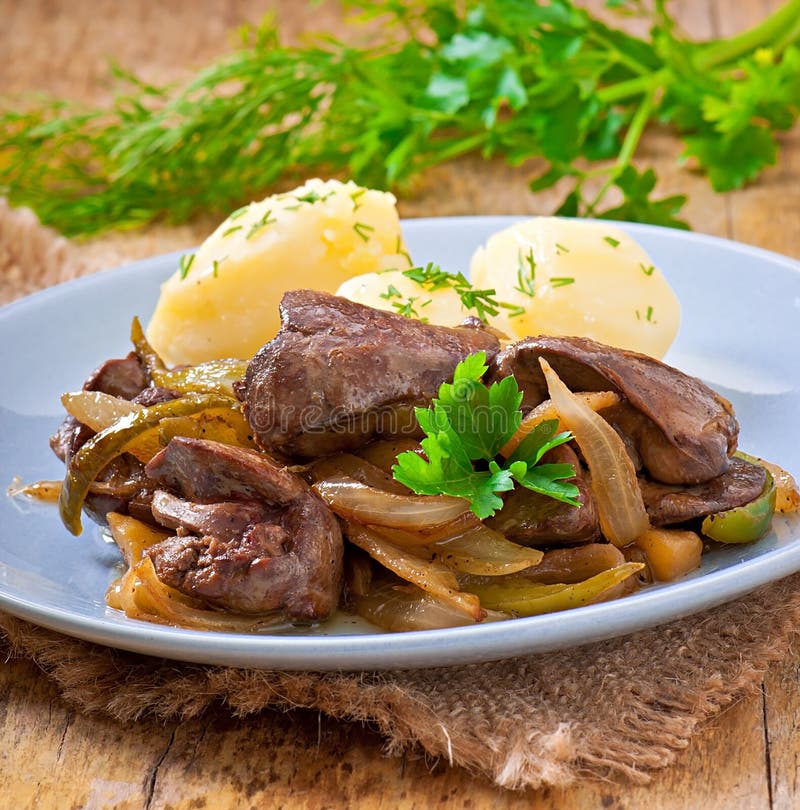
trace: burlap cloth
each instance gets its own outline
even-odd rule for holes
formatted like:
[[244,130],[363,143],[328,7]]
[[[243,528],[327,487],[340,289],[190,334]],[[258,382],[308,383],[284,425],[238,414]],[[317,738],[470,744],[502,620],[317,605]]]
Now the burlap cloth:
[[[800,574],[765,587],[737,602],[645,632],[569,650],[485,664],[406,672],[337,674],[270,672],[184,664],[131,654],[65,637],[0,613],[0,625],[10,655],[30,657],[57,684],[65,698],[83,710],[104,712],[125,721],[151,714],[164,718],[190,718],[220,703],[238,717],[268,708],[312,707],[346,721],[368,721],[382,732],[392,753],[411,745],[483,774],[504,787],[564,786],[582,779],[601,778],[647,781],[649,773],[670,763],[702,723],[759,685],[768,665],[784,657],[800,619]],[[197,241],[204,226],[165,233],[151,231],[132,243],[117,239],[79,247],[40,227],[30,212],[12,211],[0,203],[0,299],[5,302],[25,292],[92,271],[111,258]]]

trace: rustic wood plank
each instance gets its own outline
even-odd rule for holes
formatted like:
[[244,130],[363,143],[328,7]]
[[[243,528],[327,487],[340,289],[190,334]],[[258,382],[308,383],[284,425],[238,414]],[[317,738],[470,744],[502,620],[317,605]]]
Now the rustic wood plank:
[[800,646],[797,646],[782,664],[771,671],[765,681],[765,721],[769,750],[769,763],[771,775],[773,808],[777,810],[791,810],[800,804],[800,668]]
[[743,702],[714,722],[675,766],[659,775],[652,786],[641,788],[600,784],[566,791],[506,792],[443,763],[430,763],[415,755],[389,759],[379,755],[380,737],[360,727],[347,728],[312,712],[268,713],[240,722],[220,712],[200,720],[166,726],[150,720],[124,727],[110,721],[75,716],[56,696],[45,681],[30,677],[18,698],[10,696],[7,713],[18,718],[13,731],[0,724],[0,739],[14,743],[13,762],[0,759],[0,788],[12,807],[62,808],[66,806],[127,808],[170,807],[180,810],[205,806],[227,810],[248,804],[255,807],[288,807],[312,810],[321,807],[388,808],[426,808],[439,805],[455,808],[533,808],[537,810],[586,809],[596,807],[679,808],[694,804],[712,810],[732,807],[765,807],[764,783],[754,772],[742,769],[728,742],[734,736],[743,747],[757,746],[763,736],[749,704],[760,705],[760,698]]
[[4,695],[0,708],[0,803],[5,807],[61,810],[66,807],[97,808],[115,807],[121,810],[135,810],[146,805],[149,773],[153,771],[171,736],[175,723],[142,722],[124,726],[106,717],[89,717],[76,712],[59,697],[54,687],[30,662],[17,660],[4,663],[0,668],[0,694]]

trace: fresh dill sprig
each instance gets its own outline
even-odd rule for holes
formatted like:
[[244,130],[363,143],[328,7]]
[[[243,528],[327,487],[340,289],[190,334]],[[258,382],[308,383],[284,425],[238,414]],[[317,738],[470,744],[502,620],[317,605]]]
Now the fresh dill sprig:
[[532,298],[535,297],[535,278],[536,264],[533,253],[533,249],[531,247],[526,255],[520,248],[518,251],[517,282],[515,287],[518,291]]
[[[655,198],[656,174],[635,166],[641,137],[652,121],[670,126],[686,145],[681,159],[703,172],[718,192],[743,186],[778,158],[777,132],[791,129],[800,114],[796,81],[800,68],[800,0],[790,0],[753,28],[725,40],[694,42],[682,38],[664,3],[607,2],[607,14],[625,16],[632,5],[647,18],[648,38],[638,38],[595,17],[575,0],[524,3],[519,0],[436,0],[401,3],[396,0],[346,0],[344,5],[382,23],[369,45],[355,47],[329,36],[299,48],[281,44],[273,21],[245,32],[240,48],[204,68],[183,87],[156,87],[119,68],[112,69],[120,90],[108,107],[87,108],[60,100],[6,98],[0,102],[0,191],[15,205],[31,206],[42,222],[71,235],[138,226],[161,218],[178,224],[200,213],[222,214],[300,174],[346,174],[364,186],[404,188],[420,172],[468,153],[498,156],[515,167],[533,158],[546,160],[548,169],[530,185],[535,193],[563,180],[569,187],[557,214],[584,215],[685,227],[677,217],[686,197]],[[610,192],[620,201],[608,208]]]
[[379,294],[379,297],[385,300],[390,300],[394,298],[402,298],[402,294],[394,285],[390,284],[387,289],[386,292]]
[[506,309],[510,311],[512,317],[523,313],[524,309],[512,304],[497,301],[495,289],[476,289],[462,273],[450,273],[444,270],[437,264],[431,262],[424,266],[413,267],[401,272],[404,276],[415,282],[424,290],[433,291],[451,287],[459,296],[462,306],[468,310],[473,310],[480,319],[485,320],[489,317],[498,315],[500,309]]
[[258,232],[269,225],[278,222],[276,218],[272,216],[272,210],[268,210],[262,217],[262,218],[252,225],[247,234],[246,239],[249,240]]
[[195,258],[195,253],[181,256],[179,263],[180,280],[184,280],[187,276]]
[[357,235],[365,242],[369,241],[371,233],[375,231],[375,227],[366,223],[356,222],[352,226]]

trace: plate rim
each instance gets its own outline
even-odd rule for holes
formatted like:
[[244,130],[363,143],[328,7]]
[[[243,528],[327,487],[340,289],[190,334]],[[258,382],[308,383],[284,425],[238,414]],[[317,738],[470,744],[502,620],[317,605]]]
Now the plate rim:
[[[594,629],[589,637],[580,622],[566,620],[566,627],[554,633],[560,614],[549,614],[495,623],[401,633],[378,633],[359,635],[294,635],[219,633],[175,628],[121,618],[117,621],[50,608],[6,592],[0,584],[0,608],[11,614],[77,638],[133,652],[199,663],[285,670],[355,671],[434,667],[501,659],[597,642],[671,622],[735,600],[749,592],[800,570],[800,551],[794,542],[783,547],[769,550],[752,559],[695,577],[641,591],[620,600],[573,609]],[[681,242],[698,243],[732,251],[800,273],[800,260],[766,249],[722,237],[652,225],[606,220],[583,220],[618,226],[634,235],[651,233]],[[122,274],[135,273],[145,265],[152,268],[177,261],[189,248],[125,263],[37,291],[0,308],[1,321],[31,306],[63,294],[67,290],[90,288]],[[463,226],[478,221],[482,227],[493,223],[498,229],[531,218],[526,215],[475,215],[462,216],[402,218],[401,226],[424,230],[454,222]],[[677,587],[682,600],[689,595],[690,607],[665,614],[657,610],[673,598]],[[750,575],[743,584],[739,575],[739,565],[746,565]],[[379,659],[403,656],[402,664],[386,664]],[[641,608],[649,609],[648,618],[642,621]],[[541,625],[546,631],[536,638]]]

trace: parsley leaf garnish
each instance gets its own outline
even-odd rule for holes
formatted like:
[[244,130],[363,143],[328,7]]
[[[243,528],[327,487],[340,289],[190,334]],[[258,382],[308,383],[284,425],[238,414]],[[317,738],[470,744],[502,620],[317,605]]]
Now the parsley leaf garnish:
[[392,470],[394,478],[418,494],[435,495],[444,494],[468,499],[474,514],[481,519],[491,516],[504,505],[498,494],[513,489],[516,484],[574,506],[580,506],[577,487],[566,480],[576,475],[571,464],[538,464],[547,451],[571,440],[570,432],[556,433],[558,420],[545,420],[528,434],[507,460],[499,455],[501,449],[518,429],[522,419],[520,408],[522,397],[515,378],[511,375],[486,387],[481,380],[488,369],[485,353],[479,352],[468,357],[456,366],[452,383],[443,383],[429,408],[416,408],[416,418],[426,437],[421,444],[426,457],[409,450],[400,454]]

